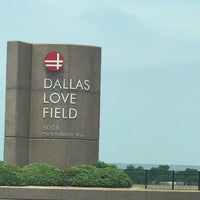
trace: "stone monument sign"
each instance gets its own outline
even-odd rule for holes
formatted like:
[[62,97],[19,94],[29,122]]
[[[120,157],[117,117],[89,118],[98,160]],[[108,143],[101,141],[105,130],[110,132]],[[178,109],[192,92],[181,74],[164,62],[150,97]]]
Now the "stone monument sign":
[[5,140],[4,157],[5,162],[22,166],[34,162],[46,162],[61,167],[66,167],[83,163],[88,164],[95,163],[98,159],[99,137],[100,94],[100,79],[101,51],[100,47],[61,44],[31,44],[18,41],[9,41],[7,47],[7,67],[6,92]]

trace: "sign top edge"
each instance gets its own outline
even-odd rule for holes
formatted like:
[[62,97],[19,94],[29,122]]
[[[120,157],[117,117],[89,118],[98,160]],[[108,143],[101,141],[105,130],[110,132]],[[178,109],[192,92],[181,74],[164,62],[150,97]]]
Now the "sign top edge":
[[74,46],[87,47],[101,48],[100,49],[103,47],[94,45],[77,44],[65,43],[32,43],[16,40],[10,40],[12,41],[7,41],[7,43],[20,43],[29,44],[34,46],[39,45],[52,45],[67,46]]

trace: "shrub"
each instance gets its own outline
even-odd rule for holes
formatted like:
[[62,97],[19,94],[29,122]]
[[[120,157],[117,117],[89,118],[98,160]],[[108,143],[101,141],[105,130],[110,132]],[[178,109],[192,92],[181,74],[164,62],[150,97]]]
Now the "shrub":
[[52,186],[63,185],[63,182],[61,170],[58,168],[45,163],[32,163],[32,164],[25,166],[22,170],[23,174],[23,178],[25,185],[35,185]]
[[95,167],[98,168],[103,168],[112,167],[117,169],[117,166],[112,164],[108,164],[104,162],[100,161],[98,161],[97,163],[96,161]]
[[0,162],[0,185],[9,186],[33,185],[48,186],[66,185],[74,186],[97,187],[131,187],[132,183],[130,179],[122,170],[118,169],[115,165],[111,165],[101,162],[97,162],[96,165],[82,165],[71,167],[65,170],[62,170],[54,166],[44,163],[33,163],[21,168],[17,166]]
[[65,170],[64,175],[65,173],[65,180],[67,180],[67,185],[72,186],[96,187],[112,187],[119,188],[123,187],[127,188],[132,186],[132,182],[128,176],[121,170],[116,167],[116,166],[98,162],[96,165],[81,165],[73,167],[70,168]]
[[22,172],[21,174],[22,170],[20,167],[14,165],[3,163],[5,162],[0,162],[0,185],[3,186],[18,186],[23,185]]

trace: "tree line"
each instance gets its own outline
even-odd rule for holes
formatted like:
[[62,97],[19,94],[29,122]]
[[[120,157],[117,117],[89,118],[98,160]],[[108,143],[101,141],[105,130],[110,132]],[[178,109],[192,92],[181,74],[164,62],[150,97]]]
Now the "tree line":
[[126,169],[124,170],[126,174],[130,177],[134,184],[145,184],[146,181],[146,184],[160,184],[174,181],[175,182],[178,184],[183,185],[198,185],[199,178],[199,174],[198,170],[194,169],[187,168],[185,171],[171,171],[169,166],[167,165],[160,165],[157,167],[153,167],[149,170],[146,170],[142,167],[136,167],[136,168],[132,165],[128,165]]

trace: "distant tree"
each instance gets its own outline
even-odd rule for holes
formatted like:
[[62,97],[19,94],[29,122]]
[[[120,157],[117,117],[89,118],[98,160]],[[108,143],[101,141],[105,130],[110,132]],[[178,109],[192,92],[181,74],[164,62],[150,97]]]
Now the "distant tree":
[[125,168],[125,173],[129,176],[134,184],[144,184],[145,176],[145,172],[144,168],[140,166],[136,168],[132,165],[128,165],[126,169]]
[[184,183],[187,185],[197,185],[198,183],[198,170],[194,169],[187,168],[185,171],[185,178]]
[[185,173],[185,171],[176,171],[175,174],[175,182],[181,182],[185,184],[186,184]]
[[159,171],[169,171],[170,167],[167,165],[158,165],[160,166],[156,169]]
[[154,167],[150,169],[148,178],[149,182],[155,182],[153,183],[158,184],[163,181],[166,182],[171,181],[172,179],[172,172],[169,171],[169,168],[171,168],[167,165],[159,165],[159,166],[155,168],[156,167]]

